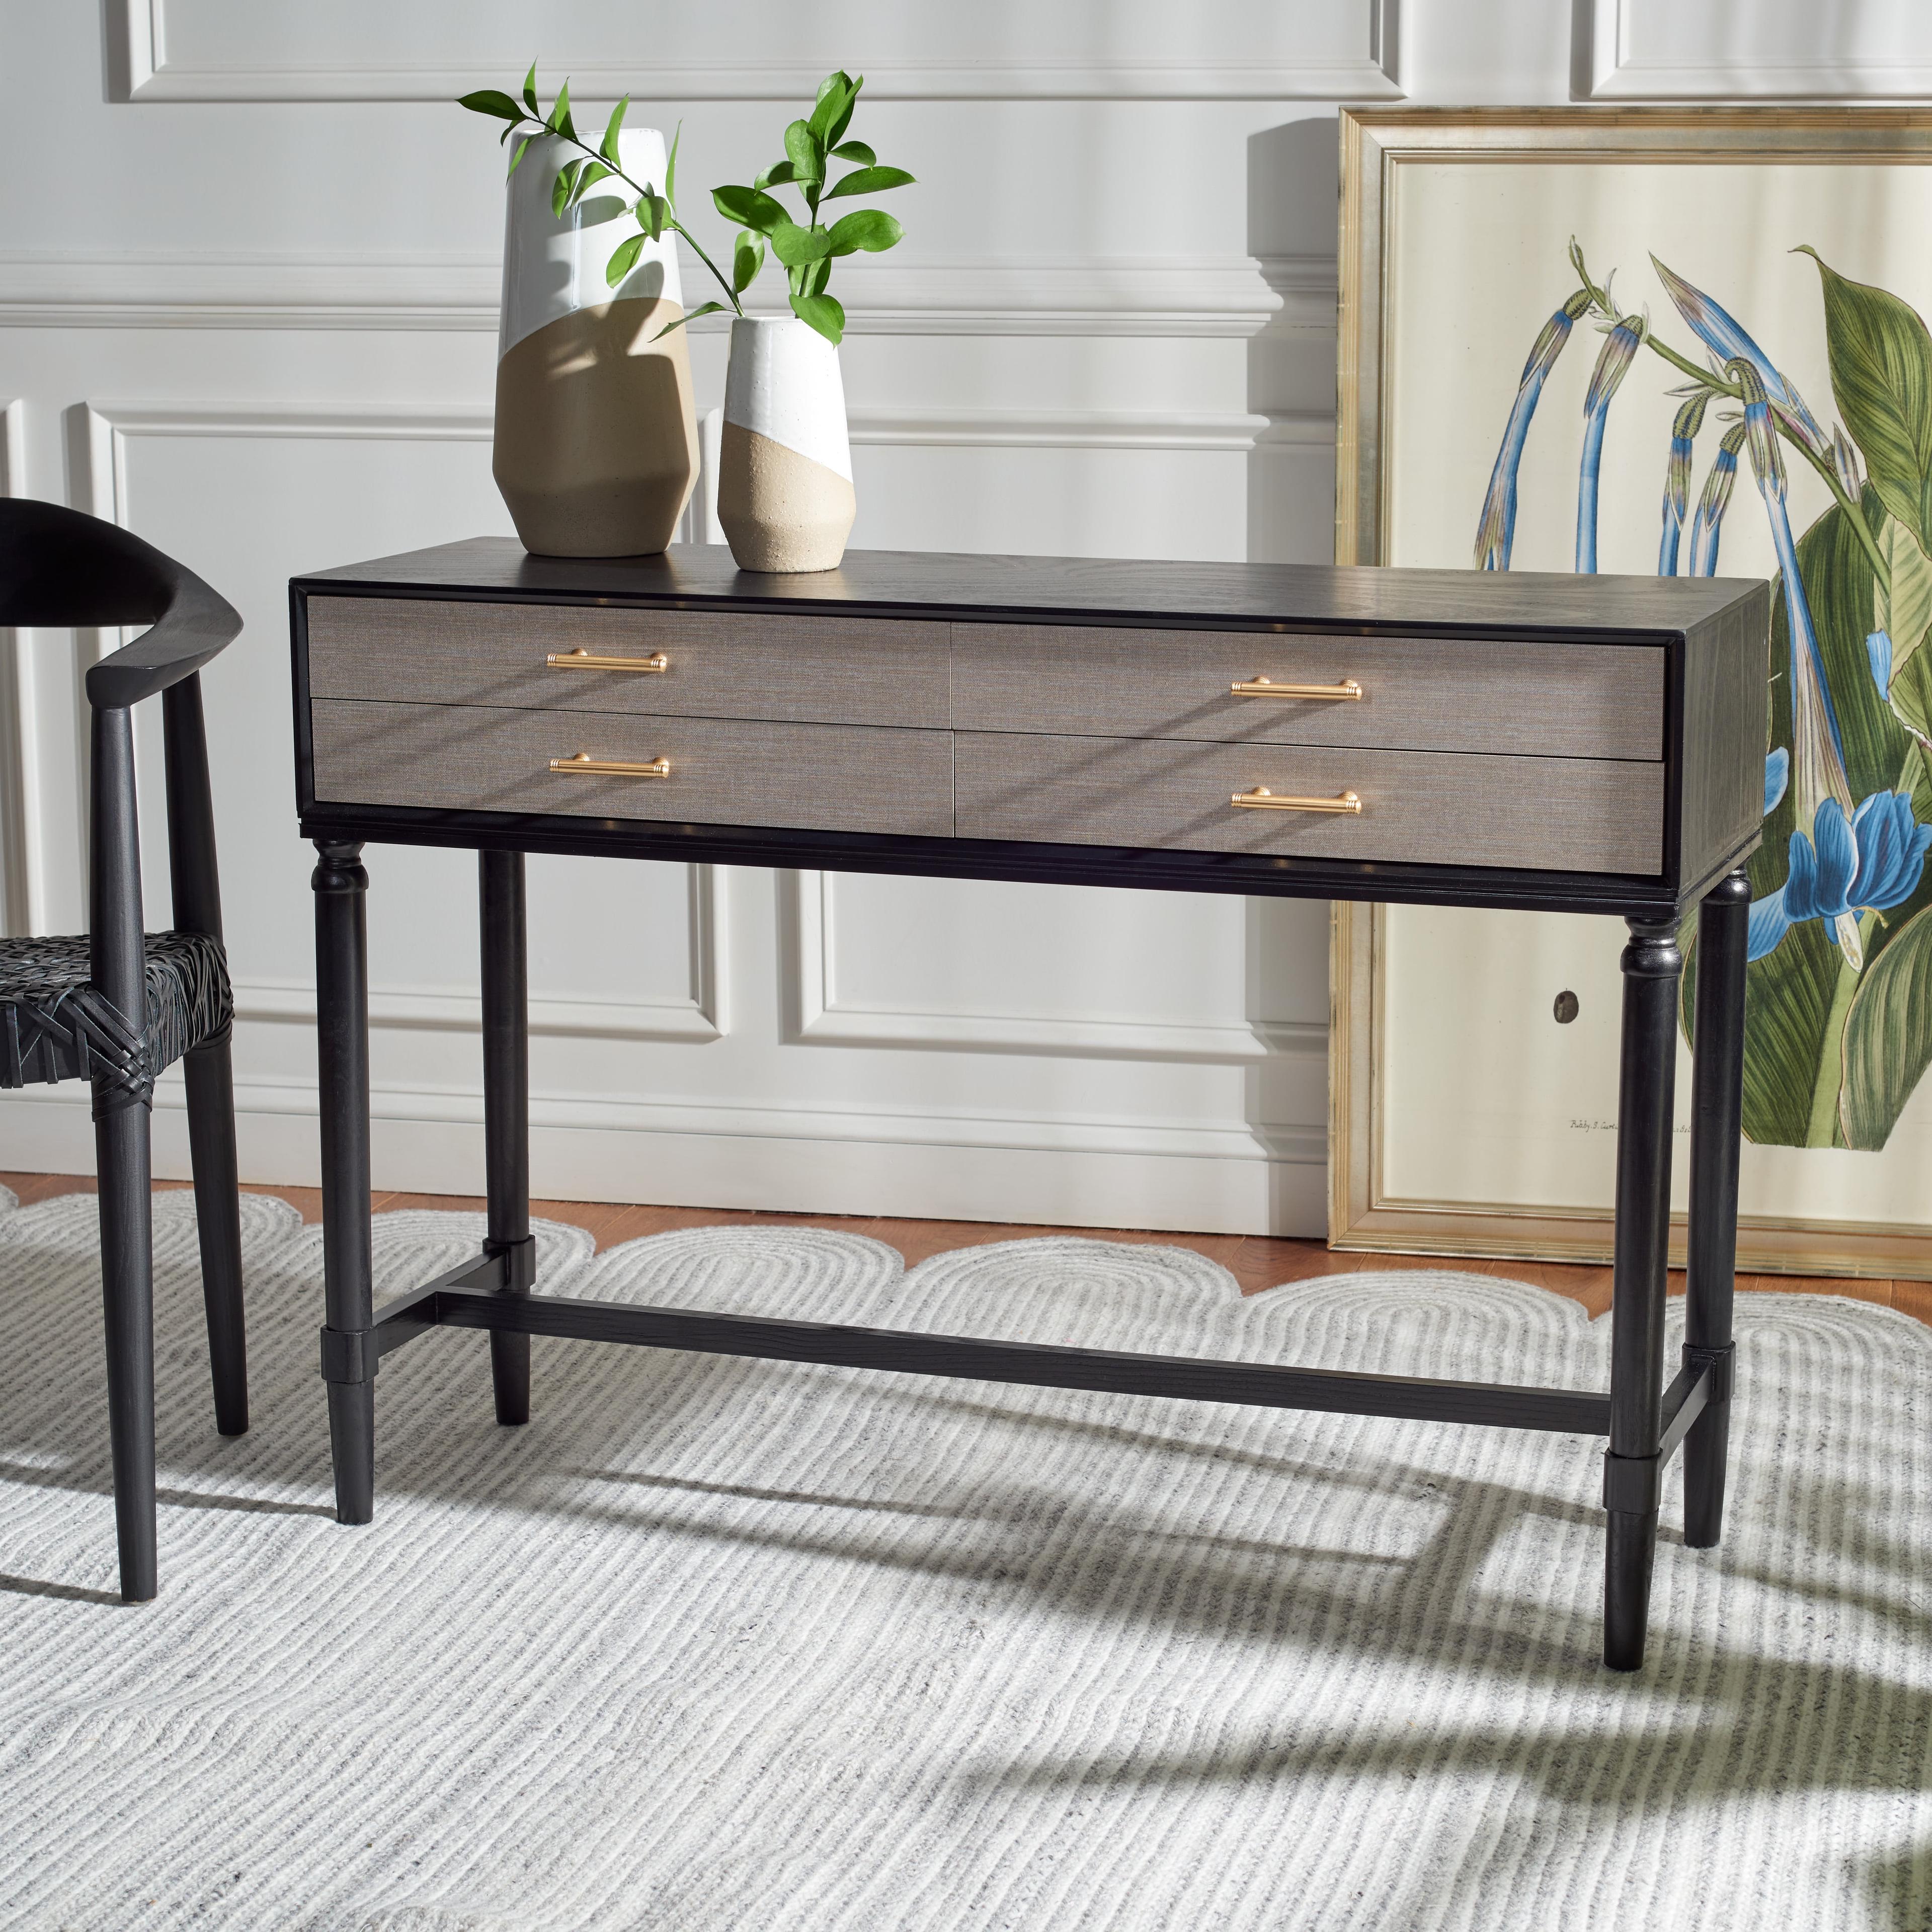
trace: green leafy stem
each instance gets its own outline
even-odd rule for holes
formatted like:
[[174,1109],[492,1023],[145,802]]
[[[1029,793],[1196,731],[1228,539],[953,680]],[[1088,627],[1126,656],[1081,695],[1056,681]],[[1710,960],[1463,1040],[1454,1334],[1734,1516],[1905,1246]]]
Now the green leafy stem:
[[[619,160],[619,138],[630,96],[617,104],[598,146],[592,148],[574,130],[566,80],[548,116],[541,110],[533,62],[518,99],[501,90],[483,89],[460,98],[460,106],[506,122],[500,142],[519,136],[508,166],[512,176],[533,140],[553,135],[581,152],[559,169],[552,187],[552,210],[560,218],[598,182],[614,178],[637,196],[624,210],[639,228],[614,250],[605,274],[614,290],[634,267],[644,248],[669,230],[684,239],[716,280],[725,299],[706,302],[667,325],[660,336],[698,317],[728,309],[743,316],[742,297],[762,268],[767,244],[786,270],[793,312],[836,346],[843,337],[845,312],[826,289],[832,260],[859,251],[878,252],[895,245],[904,232],[898,220],[877,208],[852,211],[828,225],[820,220],[821,202],[872,194],[913,183],[914,177],[903,169],[880,165],[869,146],[845,138],[863,82],[838,70],[821,82],[812,116],[794,121],[784,132],[785,156],[748,185],[716,188],[712,198],[719,212],[740,226],[728,277],[678,216],[675,199],[676,165],[681,124],[670,146],[662,192],[628,176]],[[806,220],[798,224],[769,189],[794,185],[806,202]],[[827,187],[829,163],[834,159],[855,163],[854,168]]]
[[[1889,566],[1864,517],[1862,506],[1846,490],[1832,462],[1796,433],[1778,410],[1773,409],[1771,418],[1779,432],[1822,478],[1870,561],[1879,584],[1888,596],[1892,578]],[[1646,328],[1642,332],[1644,344],[1711,394],[1743,402],[1739,384],[1691,361]],[[1573,238],[1569,256],[1594,310],[1613,326],[1619,319],[1607,286],[1596,284],[1588,274],[1580,245]]]

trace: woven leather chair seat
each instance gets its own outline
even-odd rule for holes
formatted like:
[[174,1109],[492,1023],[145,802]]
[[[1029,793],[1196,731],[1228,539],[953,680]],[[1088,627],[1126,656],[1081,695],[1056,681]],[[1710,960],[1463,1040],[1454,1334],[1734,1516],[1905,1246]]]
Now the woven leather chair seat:
[[140,1033],[91,983],[89,940],[86,935],[0,940],[0,1088],[80,1077],[97,1080],[95,1112],[148,1102],[157,1074],[188,1051],[227,1036],[232,1018],[232,994],[221,941],[206,934],[169,932],[145,935],[146,1011]]

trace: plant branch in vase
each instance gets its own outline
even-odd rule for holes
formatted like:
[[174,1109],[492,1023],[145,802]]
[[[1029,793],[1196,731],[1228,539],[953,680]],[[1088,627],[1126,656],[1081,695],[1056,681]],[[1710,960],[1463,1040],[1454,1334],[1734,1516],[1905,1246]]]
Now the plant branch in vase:
[[[784,157],[749,184],[714,189],[715,207],[741,227],[734,244],[730,292],[734,310],[719,471],[718,519],[742,568],[764,572],[824,571],[840,562],[856,508],[838,349],[845,329],[844,310],[826,286],[835,260],[860,252],[883,252],[902,238],[901,224],[879,208],[856,208],[826,220],[826,206],[912,184],[906,170],[880,164],[873,148],[848,134],[863,81],[836,70],[821,83],[812,112],[785,129]],[[786,271],[791,317],[747,317],[740,298],[762,270],[767,248]],[[805,220],[797,221],[772,190],[790,187],[804,203]],[[830,179],[836,161],[853,164],[850,171]]]
[[667,545],[695,482],[699,456],[688,348],[674,326],[685,315],[674,233],[685,233],[674,208],[676,137],[624,125],[628,98],[619,104],[594,149],[576,131],[566,82],[548,115],[541,109],[533,64],[518,98],[490,89],[464,96],[461,106],[504,122],[502,141],[514,141],[508,172],[502,305],[493,468],[522,541],[534,553],[576,556],[653,554]]

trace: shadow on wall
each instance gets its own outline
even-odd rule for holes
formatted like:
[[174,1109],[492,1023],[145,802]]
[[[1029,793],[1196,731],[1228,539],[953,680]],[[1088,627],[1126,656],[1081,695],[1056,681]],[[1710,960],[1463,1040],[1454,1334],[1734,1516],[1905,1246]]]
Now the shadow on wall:
[[1248,556],[1254,562],[1332,562],[1338,196],[1338,122],[1332,113],[1320,113],[1253,134],[1247,142],[1247,245],[1282,305],[1249,344],[1248,408],[1270,422],[1250,457]]

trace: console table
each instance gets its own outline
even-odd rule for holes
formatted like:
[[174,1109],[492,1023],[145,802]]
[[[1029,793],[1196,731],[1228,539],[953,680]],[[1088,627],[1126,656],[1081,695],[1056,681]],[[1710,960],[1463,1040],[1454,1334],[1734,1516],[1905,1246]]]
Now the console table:
[[[740,573],[722,547],[676,547],[661,557],[589,561],[531,557],[509,540],[480,539],[313,574],[292,583],[296,778],[302,834],[315,843],[326,1321],[321,1338],[340,1520],[372,1517],[375,1379],[380,1358],[437,1326],[488,1330],[499,1422],[527,1420],[532,1334],[976,1379],[1606,1436],[1604,1660],[1630,1670],[1642,1663],[1663,1467],[1683,1447],[1688,1544],[1718,1540],[1726,1476],[1748,886],[1740,864],[1759,842],[1770,598],[1762,583],[855,553],[836,572],[794,578]],[[531,851],[1234,893],[1559,910],[1625,919],[1611,1386],[1606,1392],[1470,1383],[917,1334],[571,1299],[537,1293],[529,1198],[524,854]],[[479,852],[488,1222],[481,1258],[376,1309],[372,1306],[364,842],[455,846]],[[1698,915],[1687,1346],[1666,1389],[1663,1340],[1682,923]]]

